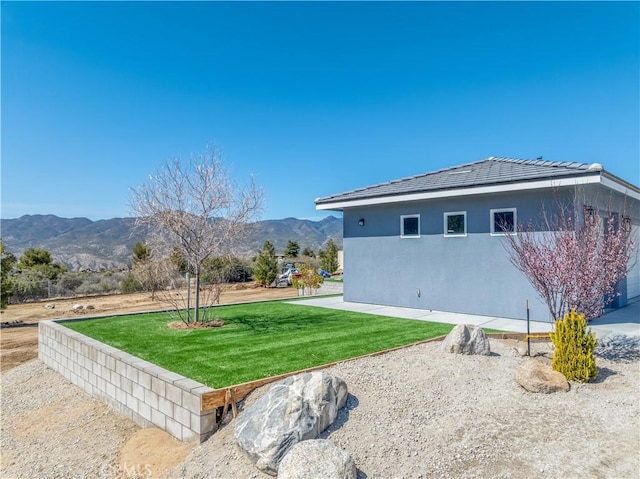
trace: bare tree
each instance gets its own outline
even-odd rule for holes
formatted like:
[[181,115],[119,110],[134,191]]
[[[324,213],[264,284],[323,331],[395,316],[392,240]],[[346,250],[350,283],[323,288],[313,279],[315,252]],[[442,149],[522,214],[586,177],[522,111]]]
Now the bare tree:
[[134,262],[132,270],[133,277],[140,283],[145,290],[151,292],[151,298],[155,300],[157,291],[171,284],[176,276],[177,271],[177,267],[173,264],[169,258],[157,258],[150,254],[148,257]]
[[157,236],[164,239],[168,245],[175,247],[187,262],[195,277],[194,322],[200,319],[200,275],[204,261],[209,257],[221,255],[233,249],[246,235],[248,223],[256,219],[262,208],[263,192],[251,178],[248,185],[240,187],[232,180],[215,148],[184,163],[177,159],[164,164],[146,183],[132,190],[131,207],[136,218],[136,225],[147,225],[153,228]]
[[552,318],[558,319],[571,310],[584,314],[588,319],[602,316],[605,307],[617,297],[616,286],[624,278],[631,267],[634,242],[630,235],[631,229],[630,218],[621,213],[613,212],[610,203],[601,216],[597,207],[581,204],[575,196],[571,205],[563,204],[557,197],[555,208],[551,214],[544,210],[538,228],[532,221],[525,227],[519,224],[517,234],[506,234],[511,263],[522,271],[547,305]]

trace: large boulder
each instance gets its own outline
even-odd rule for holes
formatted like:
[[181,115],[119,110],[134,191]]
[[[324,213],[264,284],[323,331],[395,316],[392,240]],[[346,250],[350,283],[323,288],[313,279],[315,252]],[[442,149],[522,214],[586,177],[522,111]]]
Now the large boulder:
[[355,463],[351,455],[344,451],[331,441],[322,439],[303,441],[292,446],[280,463],[278,471],[278,479],[356,479],[357,471]]
[[275,384],[268,393],[242,412],[237,419],[235,427],[235,435],[237,443],[255,465],[262,471],[275,476],[281,460],[293,445],[301,441],[315,438],[335,420],[339,409],[345,405],[347,397],[347,386],[343,380],[329,375],[323,372],[311,372],[289,377]]
[[443,341],[442,348],[446,351],[451,353],[473,355],[491,355],[489,340],[481,327],[467,324],[457,324]]
[[529,359],[521,362],[516,369],[516,373],[515,378],[519,385],[528,391],[536,393],[550,393],[562,391],[567,392],[570,387],[568,381],[562,373],[554,370],[548,365],[533,359]]

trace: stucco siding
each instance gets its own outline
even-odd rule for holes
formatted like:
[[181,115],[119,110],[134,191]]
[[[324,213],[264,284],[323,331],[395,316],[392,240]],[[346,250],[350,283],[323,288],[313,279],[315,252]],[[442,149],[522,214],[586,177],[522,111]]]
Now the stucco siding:
[[[558,202],[568,206],[574,204],[574,188],[565,188],[561,190],[537,190],[518,192],[509,192],[473,197],[460,197],[367,207],[351,208],[344,211],[345,284],[344,295],[346,301],[362,302],[513,318],[526,319],[526,301],[530,303],[531,318],[535,320],[550,320],[548,310],[525,276],[509,262],[508,245],[504,237],[491,234],[491,209],[516,208],[517,224],[540,223],[543,211],[551,214]],[[444,212],[466,212],[467,235],[462,237],[444,237]],[[400,217],[413,214],[420,214],[420,238],[400,238]],[[588,197],[603,196],[592,190],[582,193]],[[364,219],[364,226],[359,225],[359,219]]]
[[402,239],[398,237],[345,238],[345,266],[344,299],[350,301],[513,318],[526,319],[526,299],[530,300],[531,320],[549,320],[546,306],[542,303],[528,281],[509,261],[503,245],[504,239],[483,234],[473,234],[459,238],[446,238],[440,235],[426,235],[413,239]]
[[[552,218],[559,203],[572,212],[575,205],[581,215],[582,205],[594,206],[603,216],[610,210],[630,215],[635,225],[638,214],[638,202],[620,194],[614,194],[598,185],[590,185],[576,191],[574,187],[497,193],[478,196],[445,198],[344,209],[344,299],[349,301],[526,319],[526,300],[530,303],[531,320],[551,320],[547,308],[527,279],[509,260],[509,247],[503,235],[491,235],[491,210],[515,208],[517,223],[525,225],[532,221],[541,231],[543,211]],[[467,236],[449,237],[444,235],[444,212],[466,212]],[[401,219],[402,215],[420,215],[420,237],[401,238]],[[627,281],[623,280],[619,286],[622,293],[611,306],[620,308],[626,304]]]

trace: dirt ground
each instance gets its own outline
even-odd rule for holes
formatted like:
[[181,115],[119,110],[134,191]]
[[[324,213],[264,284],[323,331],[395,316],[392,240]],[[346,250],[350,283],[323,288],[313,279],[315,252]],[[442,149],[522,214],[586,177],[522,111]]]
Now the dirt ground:
[[[10,305],[0,315],[1,322],[17,325],[0,329],[0,368],[2,373],[36,358],[38,353],[38,321],[52,319],[75,318],[79,316],[100,316],[133,312],[152,311],[167,309],[167,304],[151,297],[149,293],[135,294],[98,296],[68,299],[57,299],[25,304]],[[156,428],[140,429],[131,423],[126,428],[125,441],[121,446],[118,455],[118,462],[110,467],[115,476],[126,476],[127,464],[143,464],[155,472],[154,477],[159,476],[158,472],[168,470],[183,461],[192,448],[194,444],[184,444],[175,440],[165,432]],[[292,298],[297,296],[297,291],[293,288],[264,288],[252,283],[246,283],[227,286],[220,299],[221,304],[263,300]],[[60,410],[55,414],[51,414],[50,407],[41,409],[42,414],[31,415],[31,424],[22,424],[22,429],[27,435],[43,429],[43,419],[56,422],[56,427],[64,428],[70,417],[78,417],[78,408],[69,401],[62,401],[56,405]],[[107,414],[106,407],[94,401],[90,403],[88,414],[97,418]],[[72,308],[75,304],[90,305],[95,309],[77,311]],[[3,463],[11,462],[11,451],[3,451]],[[47,305],[54,305],[53,309],[44,308]]]
[[[20,325],[9,327],[3,327],[0,331],[0,372],[4,372],[18,365],[37,357],[37,323],[42,320],[52,319],[75,318],[82,316],[101,316],[131,312],[152,311],[168,309],[167,303],[151,299],[150,293],[138,293],[51,300],[39,302],[10,305],[0,315],[0,322]],[[290,298],[298,296],[295,288],[263,288],[254,283],[240,283],[228,286],[222,294],[220,304],[227,304],[240,302]],[[94,306],[92,310],[74,311],[73,306],[77,304]],[[54,309],[44,308],[50,304],[55,305]]]

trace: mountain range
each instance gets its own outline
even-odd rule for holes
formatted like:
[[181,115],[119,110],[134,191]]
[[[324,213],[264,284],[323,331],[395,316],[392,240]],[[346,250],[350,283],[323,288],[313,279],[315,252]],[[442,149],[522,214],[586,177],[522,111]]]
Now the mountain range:
[[[51,254],[55,262],[61,263],[71,270],[83,270],[102,271],[123,268],[130,264],[133,246],[138,242],[144,242],[148,231],[134,228],[134,218],[115,218],[95,221],[85,218],[63,218],[53,215],[24,215],[18,219],[0,219],[0,233],[7,250],[18,257],[29,247],[43,248]],[[297,242],[301,249],[308,247],[317,252],[330,237],[341,249],[342,245],[342,219],[330,215],[319,221],[289,218],[256,222],[249,237],[241,244],[241,250],[248,255],[254,255],[268,239],[274,245],[277,252],[282,253],[289,240]]]

